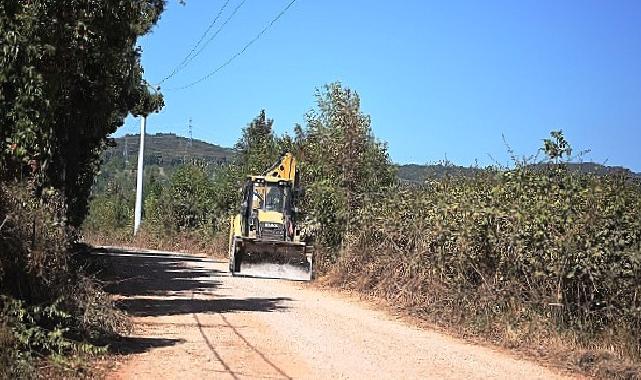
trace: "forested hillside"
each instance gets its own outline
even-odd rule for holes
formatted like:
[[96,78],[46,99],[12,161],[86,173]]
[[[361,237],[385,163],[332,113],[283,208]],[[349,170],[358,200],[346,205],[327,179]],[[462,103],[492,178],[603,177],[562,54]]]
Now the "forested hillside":
[[[164,168],[163,173],[170,172],[176,167],[185,163],[197,161],[211,165],[218,165],[228,162],[233,158],[234,148],[227,148],[200,140],[184,137],[171,133],[158,133],[147,135],[146,139],[145,164]],[[442,178],[447,176],[462,177],[472,177],[482,172],[482,168],[456,165],[451,163],[436,163],[434,164],[397,164],[397,175],[400,181],[411,183],[420,183],[427,179]],[[135,163],[137,158],[139,138],[139,134],[128,134],[122,137],[114,138],[110,148],[106,150],[103,157],[106,168],[103,168],[103,173],[108,176],[114,173],[108,173],[112,160],[128,162],[127,170],[135,170]],[[567,169],[572,172],[589,173],[602,176],[608,174],[620,173],[631,178],[641,178],[641,174],[619,166],[612,166],[591,162],[584,162],[580,163],[567,163]]]
[[[410,183],[417,182],[421,182],[427,179],[442,178],[447,176],[460,177],[472,177],[483,172],[483,169],[479,167],[470,167],[460,166],[449,163],[444,164],[440,163],[438,164],[424,164],[426,165],[412,164],[398,165],[398,176],[402,181],[406,181]],[[618,166],[609,166],[602,164],[591,162],[570,162],[565,164],[568,171],[573,172],[601,176],[613,174],[620,174],[628,177],[632,179],[637,179],[641,178],[641,173],[635,173],[629,169]],[[532,164],[532,168],[536,170],[545,170],[544,166]]]
[[[219,145],[209,143],[196,139],[178,136],[172,133],[158,133],[156,134],[147,134],[145,141],[145,163],[163,166],[177,166],[191,161],[196,160],[212,164],[220,164],[230,160],[233,153],[233,149],[220,147]],[[105,151],[104,157],[106,163],[115,156],[120,156],[127,161],[134,161],[137,157],[139,145],[139,134],[127,134],[125,136],[114,138],[110,148]]]

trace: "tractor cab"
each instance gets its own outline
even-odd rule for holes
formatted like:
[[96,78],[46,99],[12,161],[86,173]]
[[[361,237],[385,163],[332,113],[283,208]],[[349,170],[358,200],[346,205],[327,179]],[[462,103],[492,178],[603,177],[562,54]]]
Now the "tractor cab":
[[293,198],[292,185],[290,181],[279,180],[278,178],[268,178],[261,176],[253,176],[248,178],[243,191],[243,199],[241,211],[245,216],[246,225],[242,226],[245,230],[247,237],[276,241],[293,241],[295,237],[293,225]]

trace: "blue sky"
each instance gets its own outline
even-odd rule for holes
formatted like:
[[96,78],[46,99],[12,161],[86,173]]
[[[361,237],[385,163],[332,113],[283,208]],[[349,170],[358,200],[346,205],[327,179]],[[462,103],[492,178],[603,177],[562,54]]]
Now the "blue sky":
[[[533,154],[550,131],[562,129],[575,148],[592,150],[584,159],[625,166],[641,173],[641,21],[641,1],[433,1],[300,0],[259,40],[233,62],[206,81],[183,91],[172,90],[211,72],[250,41],[290,0],[246,0],[228,24],[186,68],[162,85],[167,108],[148,118],[148,133],[171,132],[187,136],[188,119],[192,117],[194,138],[232,147],[243,128],[263,107],[274,120],[276,132],[291,131],[295,122],[303,123],[305,113],[314,106],[314,89],[336,80],[360,93],[363,111],[371,115],[375,136],[388,143],[392,159],[400,163],[426,163],[445,159],[463,165],[493,163],[488,154],[503,164],[508,161],[502,134],[518,154]],[[146,79],[155,84],[186,56],[226,0],[188,0],[184,6],[170,0],[166,11],[152,33],[140,40]],[[135,132],[139,123],[130,117],[116,135]],[[242,0],[231,0],[213,32]]]

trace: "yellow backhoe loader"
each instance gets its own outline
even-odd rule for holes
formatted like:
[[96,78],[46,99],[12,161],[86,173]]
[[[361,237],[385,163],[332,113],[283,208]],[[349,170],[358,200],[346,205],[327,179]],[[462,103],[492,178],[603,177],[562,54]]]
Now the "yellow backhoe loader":
[[290,153],[284,153],[269,169],[259,176],[249,175],[242,190],[242,201],[239,213],[231,218],[229,244],[229,268],[232,275],[299,280],[311,280],[313,267],[313,248],[301,240],[301,232],[297,224],[298,209],[294,206],[300,194],[295,157]]

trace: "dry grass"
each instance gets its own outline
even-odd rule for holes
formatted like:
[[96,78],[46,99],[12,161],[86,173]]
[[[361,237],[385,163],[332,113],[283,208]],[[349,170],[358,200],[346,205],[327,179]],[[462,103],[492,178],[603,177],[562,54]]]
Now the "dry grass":
[[203,236],[203,234],[196,232],[185,232],[177,233],[171,236],[159,236],[155,233],[142,228],[135,237],[124,233],[116,235],[112,234],[104,235],[97,233],[84,234],[83,239],[86,243],[96,246],[125,246],[146,249],[151,249],[174,252],[197,253],[204,254],[212,257],[223,258],[227,256],[228,237],[223,233],[216,234],[212,236]]
[[569,367],[594,376],[630,378],[641,376],[637,363],[641,357],[641,317],[637,294],[641,294],[641,186],[620,176],[600,177],[569,173],[559,166],[534,170],[524,167],[505,172],[484,171],[474,178],[444,178],[415,187],[400,187],[362,199],[363,206],[352,213],[350,233],[345,238],[340,252],[323,256],[328,262],[317,266],[327,268],[328,280],[333,286],[354,290],[398,308],[404,312],[464,338],[480,337],[487,342],[542,358],[562,368]]
[[[474,321],[470,318],[469,311],[443,307],[449,300],[443,296],[445,288],[441,285],[435,284],[423,288],[418,282],[400,282],[392,276],[382,283],[373,284],[371,276],[373,265],[364,263],[362,274],[346,274],[339,263],[335,266],[330,268],[318,278],[317,285],[335,288],[350,292],[354,291],[389,310],[394,314],[404,316],[411,323],[434,329],[453,336],[478,344],[489,344],[507,349],[512,353],[537,362],[565,373],[579,373],[592,377],[607,379],[641,379],[641,365],[636,361],[616,350],[614,345],[608,345],[606,340],[597,339],[598,344],[583,344],[576,333],[569,331],[560,331],[548,320],[539,317],[525,323],[516,323],[523,311],[507,311],[495,317],[491,323],[481,320]],[[353,261],[350,265],[359,265]]]

